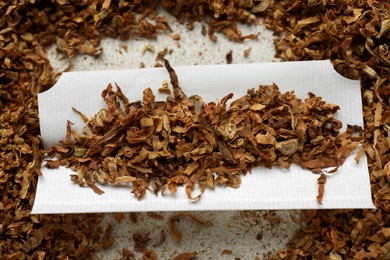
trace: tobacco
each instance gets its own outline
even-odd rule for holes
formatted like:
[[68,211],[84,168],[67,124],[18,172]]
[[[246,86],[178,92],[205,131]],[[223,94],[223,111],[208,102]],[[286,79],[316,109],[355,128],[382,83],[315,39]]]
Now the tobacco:
[[227,64],[231,64],[233,61],[233,52],[231,49],[226,55],[226,62]]
[[[98,226],[103,214],[33,216],[29,215],[34,200],[36,185],[43,153],[39,130],[37,94],[53,86],[59,73],[54,72],[45,54],[45,47],[55,44],[60,55],[71,58],[80,53],[99,57],[103,50],[99,46],[103,37],[114,37],[122,39],[146,37],[153,38],[170,28],[165,19],[156,10],[159,3],[191,29],[196,21],[205,21],[201,33],[217,42],[220,33],[234,41],[256,38],[256,34],[243,38],[239,25],[245,23],[257,25],[263,17],[264,24],[274,32],[277,38],[274,43],[278,59],[288,60],[331,59],[337,71],[352,78],[360,78],[362,82],[364,125],[364,144],[360,156],[365,153],[368,159],[372,192],[376,210],[347,210],[303,211],[301,229],[292,239],[285,249],[281,249],[269,258],[292,259],[297,258],[338,259],[342,258],[369,259],[388,259],[390,250],[388,241],[390,180],[389,133],[389,51],[390,5],[385,1],[351,1],[347,0],[333,1],[310,0],[306,1],[245,1],[241,0],[225,1],[182,0],[144,1],[116,1],[102,0],[74,1],[3,1],[0,5],[0,118],[0,194],[2,198],[0,205],[1,232],[0,243],[0,254],[6,258],[24,259],[28,255],[20,247],[43,227],[52,224],[71,225],[75,227],[76,235],[54,228],[49,231],[39,245],[30,248],[29,256],[35,258],[79,258],[96,257],[95,253],[99,248],[101,230]],[[124,250],[124,254],[131,260],[131,252]],[[75,248],[83,254],[77,257]],[[131,214],[133,221],[137,215]]]
[[171,216],[168,221],[168,227],[171,233],[171,235],[175,243],[178,244],[181,242],[182,236],[180,231],[176,224],[176,221],[185,217],[189,218],[190,219],[200,225],[207,226],[213,225],[210,223],[190,213],[186,212],[181,212]]
[[148,212],[147,215],[151,218],[152,218],[156,220],[163,220],[164,218],[165,217],[157,213],[153,212]]
[[243,53],[244,58],[248,58],[252,48],[251,47],[246,49],[245,49]]
[[222,251],[221,254],[222,255],[230,255],[234,252],[232,250],[228,250],[226,249]]
[[172,258],[172,260],[188,260],[195,259],[196,255],[197,257],[197,252],[193,251],[195,252],[187,252],[179,254]]

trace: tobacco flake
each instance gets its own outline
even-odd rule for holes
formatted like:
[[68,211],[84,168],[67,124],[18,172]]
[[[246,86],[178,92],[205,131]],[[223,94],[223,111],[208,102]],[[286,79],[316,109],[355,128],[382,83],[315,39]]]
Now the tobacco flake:
[[227,64],[231,64],[233,60],[233,52],[231,49],[226,55],[226,62]]
[[317,180],[319,186],[318,187],[318,191],[317,200],[319,204],[322,204],[322,200],[324,195],[325,190],[325,186],[326,180],[327,178],[325,174],[321,174],[319,178]]
[[178,213],[170,217],[168,221],[168,226],[170,230],[172,237],[173,238],[175,243],[178,244],[180,243],[182,235],[175,222],[180,219],[186,217],[190,218],[192,220],[198,224],[208,226],[212,225],[210,224],[212,223],[207,222],[196,216],[190,213],[186,212],[180,212],[182,213]]
[[233,253],[232,250],[228,250],[226,249],[222,251],[221,254],[222,255],[231,255]]
[[142,50],[141,53],[143,55],[147,52],[149,52],[154,53],[155,51],[155,50],[154,46],[149,44],[150,45],[145,45]]
[[246,49],[245,49],[243,53],[244,58],[248,58],[252,48],[251,47]]
[[195,259],[196,255],[197,257],[197,252],[193,251],[195,252],[187,252],[179,254],[172,258],[172,260],[188,260]]

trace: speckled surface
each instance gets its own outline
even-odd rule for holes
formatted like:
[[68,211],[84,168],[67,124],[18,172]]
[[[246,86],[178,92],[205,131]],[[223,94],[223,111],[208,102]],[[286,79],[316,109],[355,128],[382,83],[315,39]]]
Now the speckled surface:
[[[180,253],[190,251],[196,251],[199,259],[254,259],[258,256],[262,259],[268,253],[284,247],[298,227],[297,220],[299,215],[298,211],[213,211],[208,212],[192,212],[197,216],[211,223],[211,226],[202,226],[186,218],[179,221],[178,226],[182,234],[182,240],[179,246],[175,244],[169,232],[168,225],[168,219],[174,212],[158,213],[164,216],[164,220],[157,220],[148,216],[147,213],[137,213],[138,219],[136,223],[130,222],[129,214],[125,212],[125,218],[121,221],[116,221],[111,213],[105,215],[104,225],[110,222],[113,226],[114,245],[107,250],[98,252],[100,259],[114,259],[119,257],[121,249],[133,250],[134,244],[132,238],[134,233],[144,234],[148,233],[150,240],[146,246],[155,251],[159,259],[169,259]],[[102,40],[103,53],[99,59],[82,55],[76,56],[72,63],[74,71],[93,70],[126,69],[139,68],[142,62],[146,67],[153,67],[156,62],[157,53],[167,47],[169,53],[165,56],[173,66],[205,64],[226,64],[226,54],[232,50],[233,63],[268,62],[275,61],[272,32],[261,25],[255,26],[241,26],[240,28],[243,34],[252,33],[259,33],[258,40],[248,40],[243,43],[235,43],[227,40],[223,35],[217,34],[219,40],[215,43],[201,34],[201,23],[196,23],[192,31],[188,31],[185,26],[177,23],[174,18],[167,15],[173,30],[173,33],[160,34],[157,40],[133,40],[123,41],[108,39]],[[53,47],[48,50],[51,63],[57,71],[63,71],[68,65],[68,61],[57,53]],[[153,45],[155,52],[146,51],[142,56],[143,48],[148,45]],[[161,239],[162,231],[166,237],[165,242],[158,246],[152,246]],[[177,41],[173,40],[171,36],[176,33],[180,34],[181,39]],[[252,48],[248,57],[244,58],[244,49]],[[220,254],[225,250],[232,250],[231,255]],[[207,199],[206,193],[202,199]]]

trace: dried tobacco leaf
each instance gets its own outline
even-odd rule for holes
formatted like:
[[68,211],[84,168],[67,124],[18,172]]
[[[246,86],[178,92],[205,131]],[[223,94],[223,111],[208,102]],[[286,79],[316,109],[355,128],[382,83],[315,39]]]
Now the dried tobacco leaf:
[[124,213],[120,212],[115,212],[117,213],[113,213],[113,215],[115,219],[115,220],[120,221],[122,221],[125,217]]
[[187,252],[179,254],[172,258],[172,260],[189,260],[193,259],[197,256],[197,252],[193,251],[195,252]]
[[165,56],[168,52],[168,49],[166,48],[162,49],[164,50],[159,51],[156,57],[156,61],[163,61]]
[[163,220],[164,218],[165,217],[161,215],[154,212],[148,212],[147,215],[152,218],[158,220]]
[[259,1],[261,2],[255,6],[252,7],[251,12],[256,13],[264,12],[270,5],[270,0],[261,0],[263,1]]
[[147,44],[149,45],[145,45],[142,50],[141,53],[143,56],[147,51],[153,53],[155,52],[155,49],[153,45]]
[[71,234],[75,233],[76,230],[74,226],[70,225],[53,224],[49,224],[42,227],[38,230],[36,231],[34,236],[32,237],[22,245],[21,249],[25,252],[27,253],[33,249],[38,246],[51,230],[58,229]]
[[179,33],[174,33],[176,34],[172,34],[171,37],[174,41],[180,41],[181,37]]
[[120,260],[131,260],[135,259],[135,255],[134,254],[131,250],[126,250],[128,249],[123,248],[121,253],[121,257],[117,259]]
[[228,250],[226,249],[222,251],[221,255],[231,255],[233,253],[232,250]]
[[132,223],[137,223],[138,216],[137,213],[133,212],[130,212],[129,214],[129,218]]
[[251,47],[246,49],[245,49],[243,53],[244,58],[248,58],[252,48]]
[[319,186],[318,189],[318,193],[317,200],[319,204],[322,204],[322,200],[324,195],[325,189],[326,178],[327,178],[325,174],[321,174],[319,178],[317,180]]
[[135,245],[134,244],[134,249],[138,251],[142,250],[140,249],[145,249],[147,244],[150,240],[149,235],[149,233],[142,234],[138,233],[134,233],[132,237],[133,240]]
[[178,244],[181,242],[181,233],[177,226],[175,222],[180,219],[187,217],[189,218],[198,224],[208,226],[212,224],[208,222],[207,222],[196,216],[190,213],[186,212],[180,212],[182,213],[178,213],[170,217],[168,221],[168,226],[175,243]]
[[[186,18],[189,19],[189,25],[201,18],[206,14],[210,14],[211,20],[209,23],[208,33],[206,32],[206,28],[202,27],[202,35],[208,35],[212,41],[216,41],[217,39],[213,32],[222,32],[228,39],[239,42],[242,42],[247,39],[256,39],[258,35],[256,34],[245,35],[243,36],[237,25],[237,22],[243,22],[253,24],[258,24],[259,21],[255,14],[250,11],[254,6],[254,1],[244,1],[240,0],[228,1],[228,2],[220,0],[214,1],[205,1],[201,0],[187,1],[166,0],[161,1],[161,5],[182,21]],[[200,8],[193,8],[197,6]]]
[[233,60],[233,52],[231,49],[226,55],[226,62],[227,64],[231,64]]

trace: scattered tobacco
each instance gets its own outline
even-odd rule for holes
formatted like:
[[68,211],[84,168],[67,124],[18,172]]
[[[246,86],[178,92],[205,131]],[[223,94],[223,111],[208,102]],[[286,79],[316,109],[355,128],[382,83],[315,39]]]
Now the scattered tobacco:
[[149,233],[142,234],[138,233],[134,233],[136,234],[133,234],[132,238],[135,244],[134,247],[134,249],[138,251],[145,248],[148,242],[150,241],[149,237]]
[[147,52],[149,52],[154,53],[155,51],[155,49],[153,45],[149,44],[147,45],[145,45],[142,50],[141,53],[143,55]]
[[[144,90],[143,100],[131,102],[124,95],[118,85],[115,92],[111,83],[101,94],[107,106],[89,119],[78,110],[73,108],[86,123],[81,134],[71,128],[72,123],[68,121],[66,139],[61,141],[61,145],[50,147],[48,155],[57,159],[46,161],[46,167],[55,168],[63,165],[72,169],[78,174],[71,174],[71,179],[81,186],[89,185],[99,196],[103,191],[94,183],[107,184],[118,184],[131,183],[132,193],[141,200],[148,189],[155,194],[168,190],[172,193],[176,192],[178,186],[185,185],[185,190],[189,199],[198,201],[205,189],[220,185],[236,188],[240,186],[240,173],[250,172],[254,166],[263,166],[270,168],[275,164],[288,169],[293,162],[316,173],[321,173],[323,168],[336,167],[330,173],[335,172],[348,156],[359,144],[359,138],[353,136],[353,127],[348,127],[344,133],[339,133],[343,124],[333,116],[340,107],[325,102],[320,98],[309,92],[309,97],[303,101],[297,98],[293,91],[282,94],[276,85],[265,86],[248,90],[248,94],[233,101],[228,108],[227,103],[234,95],[230,93],[218,103],[213,102],[207,103],[198,95],[187,97],[179,85],[178,78],[168,61],[164,60],[173,88],[173,97],[169,96],[165,102],[155,101],[155,97],[150,87]],[[196,196],[192,194],[196,184],[200,186],[200,194]],[[324,189],[320,182],[320,194],[317,200],[321,203]]]
[[147,216],[149,216],[151,218],[158,220],[163,220],[164,218],[164,216],[154,212],[147,212]]
[[[361,79],[365,121],[364,150],[368,158],[373,199],[378,210],[334,210],[302,212],[302,228],[287,247],[268,258],[281,259],[312,258],[323,259],[389,259],[389,253],[390,172],[389,155],[389,62],[389,3],[385,1],[315,0],[248,1],[238,0],[227,1],[179,0],[149,1],[119,1],[95,0],[77,1],[62,0],[60,1],[30,1],[4,1],[0,3],[0,193],[0,256],[10,259],[24,259],[28,256],[20,247],[42,227],[54,224],[73,225],[77,231],[73,235],[55,227],[49,231],[39,245],[30,249],[29,256],[35,258],[77,258],[74,248],[81,248],[83,258],[96,257],[102,233],[99,223],[103,214],[97,214],[33,216],[29,215],[33,203],[39,167],[43,154],[39,132],[39,124],[36,94],[54,85],[57,75],[52,69],[44,51],[45,47],[55,44],[59,52],[71,58],[80,53],[96,56],[101,54],[100,42],[103,37],[135,38],[142,37],[156,38],[160,31],[169,30],[166,19],[158,14],[156,7],[160,4],[177,17],[179,22],[185,22],[188,29],[192,29],[194,21],[205,20],[209,25],[202,25],[202,33],[217,41],[216,32],[221,32],[232,41],[241,41],[245,39],[239,29],[238,23],[258,24],[260,18],[264,18],[264,24],[278,35],[275,44],[277,56],[284,60],[331,59],[338,70],[347,76]],[[125,254],[131,259],[131,252],[124,250]],[[255,34],[246,38],[256,38]]]
[[158,52],[156,57],[156,61],[163,61],[165,56],[168,52],[168,48],[164,48],[164,49]]
[[319,178],[317,179],[318,185],[318,191],[317,200],[319,204],[322,204],[322,200],[324,195],[325,190],[325,186],[326,180],[327,178],[325,174],[321,174]]
[[172,260],[190,260],[195,259],[196,255],[197,257],[197,252],[193,251],[195,252],[187,252],[179,254],[172,258]]
[[149,233],[142,234],[140,233],[134,233],[132,237],[134,244],[134,250],[141,253],[143,255],[143,259],[148,259],[152,260],[157,259],[157,256],[154,250],[148,249],[147,247],[150,240],[149,235]]
[[244,58],[248,58],[252,48],[251,47],[246,49],[245,49],[243,53]]
[[227,64],[231,64],[233,61],[233,52],[231,49],[226,55],[226,62]]
[[171,216],[168,221],[168,226],[171,233],[173,239],[176,244],[180,244],[182,236],[181,233],[176,224],[176,220],[177,221],[185,217],[189,218],[196,223],[201,225],[208,226],[212,225],[212,224],[188,212],[181,212]]
[[117,213],[113,213],[114,219],[118,221],[122,221],[125,217],[125,214],[121,212],[115,212]]
[[118,260],[131,260],[135,259],[135,257],[134,253],[130,250],[123,248],[121,253],[121,257],[119,258],[116,259]]
[[180,41],[181,37],[182,36],[178,33],[174,33],[176,34],[172,34],[171,37],[174,41]]
[[129,218],[132,223],[137,223],[138,215],[138,213],[134,212],[130,212],[129,214]]
[[226,249],[222,251],[221,254],[222,255],[231,255],[233,253],[232,250],[228,250]]

